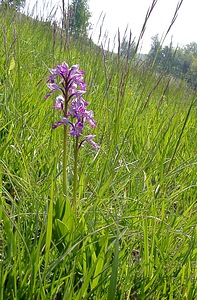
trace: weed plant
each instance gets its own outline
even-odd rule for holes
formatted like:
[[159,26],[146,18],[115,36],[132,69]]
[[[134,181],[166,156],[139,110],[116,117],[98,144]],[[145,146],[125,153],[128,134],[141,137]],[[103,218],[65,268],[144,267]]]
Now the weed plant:
[[[197,232],[196,221],[197,217],[196,158],[196,94],[182,81],[154,73],[153,69],[146,69],[142,62],[123,58],[118,54],[104,51],[89,40],[77,41],[67,40],[62,31],[48,22],[42,22],[23,15],[7,11],[1,12],[0,45],[0,140],[0,200],[0,299],[63,299],[67,300],[96,299],[196,299],[197,295]],[[53,100],[44,98],[48,91],[46,84],[48,69],[55,66],[65,60],[70,66],[78,62],[84,71],[85,82],[88,84],[86,98],[94,112],[97,123],[96,136],[100,149],[93,149],[87,144],[80,150],[78,170],[78,202],[77,221],[73,226],[70,203],[62,194],[62,150],[63,132],[59,130],[52,131],[52,124],[58,116],[52,108]],[[68,145],[68,173],[70,194],[72,198],[73,164],[73,144],[70,138]]]

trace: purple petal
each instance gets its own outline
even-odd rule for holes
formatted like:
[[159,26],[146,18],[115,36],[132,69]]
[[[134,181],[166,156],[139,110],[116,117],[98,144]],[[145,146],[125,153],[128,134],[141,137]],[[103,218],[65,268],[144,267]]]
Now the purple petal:
[[[59,74],[58,70],[56,69],[50,69],[50,72],[52,76],[58,76]],[[50,77],[50,76],[49,75],[49,77]]]
[[54,83],[48,83],[47,86],[51,91],[59,90],[61,91],[63,90],[59,87],[60,86]]
[[61,95],[57,97],[56,100],[55,104],[53,105],[53,109],[54,108],[58,109],[63,110],[64,102],[64,100],[63,95],[62,97]]
[[57,122],[53,124],[52,123],[52,128],[53,130],[60,126],[64,124],[63,122]]
[[48,99],[50,97],[51,93],[48,93],[45,97],[45,99]]
[[71,68],[69,70],[69,75],[71,75],[79,71],[79,65],[75,65],[71,66]]
[[97,136],[95,135],[87,135],[85,138],[86,142],[90,142],[90,140],[91,140],[95,137]]
[[58,71],[60,76],[62,76],[63,74],[63,76],[68,74],[69,70],[68,71],[68,66],[66,62],[63,62],[62,65],[57,65],[57,69]]
[[97,149],[101,147],[97,144],[97,143],[93,141],[93,138],[96,136],[94,135],[88,135],[87,137],[86,135],[85,141],[90,143],[93,147],[93,148]]
[[94,128],[97,127],[95,123],[97,121],[93,119],[94,115],[92,110],[89,111],[86,111],[84,114],[84,121],[87,121],[90,125],[90,126]]
[[72,124],[71,125],[73,124],[69,121],[69,119],[64,117],[60,117],[60,119],[61,119],[63,124],[66,125]]
[[78,98],[82,97],[83,94],[87,92],[83,90],[74,90],[73,93],[74,96],[75,94],[76,98]]
[[81,97],[79,98],[77,98],[73,99],[69,108],[69,111],[73,118],[82,118],[82,120],[85,116],[86,111],[85,106],[86,104],[87,106],[87,102]]
[[80,137],[82,135],[82,131],[84,127],[84,124],[80,122],[78,122],[74,124],[73,123],[70,131],[70,133],[72,136],[76,136]]
[[94,119],[88,118],[86,119],[89,124],[92,128],[96,128],[97,127],[95,123],[96,121]]

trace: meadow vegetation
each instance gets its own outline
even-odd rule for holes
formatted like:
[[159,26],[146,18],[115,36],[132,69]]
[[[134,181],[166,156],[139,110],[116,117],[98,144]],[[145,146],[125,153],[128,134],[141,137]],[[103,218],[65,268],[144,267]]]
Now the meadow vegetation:
[[[46,22],[42,22],[23,15],[7,11],[1,12],[0,45],[0,233],[0,299],[109,299],[197,299],[197,232],[196,221],[197,217],[196,138],[197,131],[196,116],[196,92],[183,81],[155,73],[153,68],[148,68],[140,61],[130,60],[112,52],[106,52],[87,39],[80,39],[76,42],[66,38],[61,30]],[[85,80],[87,87],[86,99],[94,112],[98,127],[94,131],[100,149],[93,149],[87,144],[79,152],[78,179],[78,209],[76,218],[72,217],[73,150],[72,138],[69,140],[68,155],[68,168],[69,190],[68,197],[64,197],[62,191],[62,151],[63,131],[59,128],[52,132],[52,124],[57,117],[56,113],[52,108],[53,102],[52,98],[44,99],[47,92],[46,82],[49,70],[65,60],[69,65],[80,64],[81,69],[85,70]]]

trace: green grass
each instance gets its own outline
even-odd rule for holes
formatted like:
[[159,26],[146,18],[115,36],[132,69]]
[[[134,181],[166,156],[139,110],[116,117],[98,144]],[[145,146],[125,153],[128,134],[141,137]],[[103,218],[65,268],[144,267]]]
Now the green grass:
[[[186,83],[155,74],[151,69],[147,70],[144,65],[128,61],[112,53],[105,53],[90,42],[82,43],[67,42],[59,30],[55,32],[48,23],[40,22],[8,13],[1,14],[2,24],[0,31],[0,139],[0,184],[1,188],[0,221],[0,299],[174,299],[195,299],[197,295],[197,272],[196,268],[197,252],[197,235],[196,220],[197,216],[196,159],[196,94],[187,87]],[[58,116],[52,109],[53,99],[44,99],[47,92],[46,81],[48,70],[64,60],[70,65],[79,63],[81,68],[85,70],[85,81],[88,85],[86,98],[94,112],[98,127],[95,131],[97,142],[102,146],[98,152],[86,145],[79,153],[78,207],[77,218],[73,217],[69,201],[72,197],[73,163],[73,143],[69,140],[68,158],[69,198],[65,200],[62,194],[62,162],[63,130],[59,128],[52,132],[51,126]]]

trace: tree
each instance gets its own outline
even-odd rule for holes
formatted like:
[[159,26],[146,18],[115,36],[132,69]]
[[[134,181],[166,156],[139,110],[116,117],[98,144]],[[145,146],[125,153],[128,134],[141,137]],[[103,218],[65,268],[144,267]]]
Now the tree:
[[152,42],[151,44],[151,48],[148,54],[148,59],[149,63],[154,65],[155,64],[157,65],[158,63],[161,59],[162,54],[161,53],[162,46],[159,40],[159,36],[158,34],[156,35],[151,38]]
[[87,36],[88,30],[90,25],[89,20],[91,15],[89,9],[88,3],[87,0],[72,0],[71,4],[68,5],[67,18],[68,23],[69,33],[75,37],[78,38],[81,36]]
[[1,9],[2,8],[13,8],[17,10],[18,10],[25,5],[26,0],[0,0]]
[[191,43],[184,46],[183,50],[185,54],[191,54],[195,57],[197,58],[197,43],[195,42],[191,42]]
[[136,52],[136,44],[133,39],[133,41],[130,41],[132,40],[127,41],[126,37],[124,37],[121,43],[120,48],[120,55],[124,57],[128,57],[128,59],[132,59]]
[[195,56],[192,61],[192,64],[190,69],[188,73],[188,77],[187,81],[193,86],[196,88],[197,88],[197,59]]
[[[162,47],[162,45],[159,40],[158,35],[157,35],[153,37],[152,36],[152,41],[151,48],[148,54],[148,61],[149,65],[154,66],[155,69],[159,72],[166,72],[164,73],[175,75],[176,66],[177,64],[176,57],[177,49],[174,49],[172,43],[168,46],[166,46]],[[179,57],[180,59],[180,54]]]
[[173,76],[179,78],[186,80],[189,84],[195,88],[197,88],[197,43],[193,42],[184,46],[183,48],[179,48],[173,49],[172,43],[168,46],[163,47],[160,43],[157,35],[152,38],[151,49],[147,57],[148,58],[147,63],[148,66],[154,67],[157,72],[164,72]]

